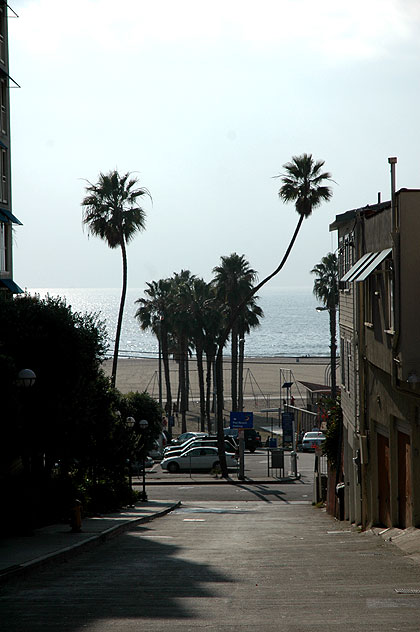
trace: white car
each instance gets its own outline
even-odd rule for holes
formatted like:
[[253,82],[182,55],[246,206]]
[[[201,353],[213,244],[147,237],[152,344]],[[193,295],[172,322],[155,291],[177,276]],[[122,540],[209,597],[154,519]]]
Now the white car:
[[[219,459],[217,447],[199,447],[190,449],[178,456],[172,457],[168,456],[163,459],[160,464],[163,469],[169,472],[174,473],[184,470],[210,470],[219,466]],[[227,468],[237,468],[237,461],[235,455],[230,453],[226,453]]]
[[178,451],[181,449],[185,449],[189,447],[193,443],[197,440],[204,439],[208,436],[206,433],[186,433],[184,434],[193,435],[182,441],[177,444],[172,444],[164,448],[163,455],[166,456],[170,453],[174,451]]
[[324,441],[325,441],[326,437],[322,432],[318,431],[312,431],[304,434],[302,441],[302,451],[314,451],[316,447],[321,446]]
[[180,435],[176,438],[171,440],[171,445],[166,447],[169,447],[178,446],[184,443],[188,440],[192,438],[195,438],[203,436],[207,436],[207,433],[203,432],[185,432]]

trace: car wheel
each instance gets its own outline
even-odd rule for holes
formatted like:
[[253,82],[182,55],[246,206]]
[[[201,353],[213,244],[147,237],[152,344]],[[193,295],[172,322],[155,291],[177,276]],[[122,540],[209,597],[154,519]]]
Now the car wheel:
[[169,463],[167,467],[168,472],[172,473],[176,473],[179,472],[179,466],[177,463],[173,462],[171,463]]
[[254,453],[256,449],[256,447],[252,446],[254,447],[250,447],[249,449],[250,453]]

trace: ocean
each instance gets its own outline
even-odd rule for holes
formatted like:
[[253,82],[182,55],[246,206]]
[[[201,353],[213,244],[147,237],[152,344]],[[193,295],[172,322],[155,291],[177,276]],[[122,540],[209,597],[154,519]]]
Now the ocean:
[[[327,312],[316,312],[316,308],[319,304],[312,292],[312,288],[266,288],[259,295],[259,304],[265,313],[260,326],[252,331],[246,338],[244,354],[248,357],[272,357],[283,356],[302,357],[306,356],[329,357],[329,317]],[[39,294],[42,298],[48,294],[53,297],[61,296],[76,312],[97,312],[105,323],[109,338],[109,356],[112,353],[121,292],[121,288],[32,288],[27,291],[31,294]],[[134,302],[143,295],[143,289],[129,288],[127,292],[120,346],[120,357],[157,357],[158,347],[156,338],[150,333],[141,330],[134,316],[138,306]],[[228,346],[225,353],[229,353]]]

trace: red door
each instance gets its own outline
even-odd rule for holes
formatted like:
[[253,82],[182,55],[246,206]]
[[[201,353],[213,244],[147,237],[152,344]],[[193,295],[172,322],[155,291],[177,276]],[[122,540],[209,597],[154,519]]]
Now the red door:
[[378,467],[378,518],[379,522],[387,527],[391,527],[390,502],[390,470],[389,447],[389,439],[381,434],[377,434],[377,441]]
[[410,525],[412,520],[411,513],[411,453],[410,438],[406,433],[398,432],[398,519],[400,528],[405,528]]

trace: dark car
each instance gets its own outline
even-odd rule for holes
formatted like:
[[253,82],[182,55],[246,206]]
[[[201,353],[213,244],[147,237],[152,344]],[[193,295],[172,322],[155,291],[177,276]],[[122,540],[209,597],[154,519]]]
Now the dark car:
[[[257,448],[262,447],[262,443],[260,434],[256,430],[252,428],[245,428],[244,431],[245,448],[254,453]],[[225,428],[224,430],[225,438],[230,437],[234,438],[236,442],[239,442],[239,430],[236,428]]]

